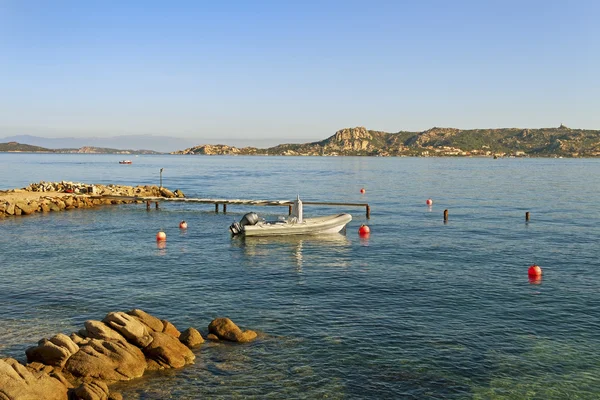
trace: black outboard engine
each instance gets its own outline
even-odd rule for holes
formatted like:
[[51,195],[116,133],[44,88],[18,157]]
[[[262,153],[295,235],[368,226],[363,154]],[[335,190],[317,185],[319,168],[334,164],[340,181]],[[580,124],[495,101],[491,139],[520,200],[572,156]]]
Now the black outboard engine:
[[243,233],[243,227],[247,225],[254,225],[260,220],[257,214],[253,212],[245,214],[242,218],[239,223],[235,222],[228,228],[234,236],[238,234]]

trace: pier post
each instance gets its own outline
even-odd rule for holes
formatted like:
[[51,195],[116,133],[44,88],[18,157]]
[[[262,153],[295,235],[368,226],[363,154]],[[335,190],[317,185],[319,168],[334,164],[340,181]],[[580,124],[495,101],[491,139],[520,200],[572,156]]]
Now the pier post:
[[150,201],[146,201],[146,210],[150,210]]
[[292,214],[293,209],[292,205],[289,205],[288,214],[290,217]]
[[370,219],[370,206],[368,205],[366,205],[366,218],[369,219]]
[[217,203],[215,203],[215,213],[218,213],[219,211],[219,204]]
[[225,202],[223,205],[223,213],[226,213],[227,211],[227,205]]
[[530,212],[526,212],[525,215],[525,221],[528,222],[529,222],[530,218]]
[[445,224],[448,220],[448,210],[446,210],[448,209],[444,210],[443,216]]
[[159,203],[157,200],[155,203],[155,207],[158,211],[159,207]]

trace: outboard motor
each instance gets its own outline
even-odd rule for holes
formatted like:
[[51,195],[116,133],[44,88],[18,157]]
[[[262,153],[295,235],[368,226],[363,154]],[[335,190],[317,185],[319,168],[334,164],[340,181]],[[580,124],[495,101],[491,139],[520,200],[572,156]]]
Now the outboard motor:
[[260,220],[257,214],[253,212],[245,214],[242,218],[239,223],[235,222],[228,228],[234,236],[238,234],[243,233],[244,228],[243,227],[247,225],[254,225]]

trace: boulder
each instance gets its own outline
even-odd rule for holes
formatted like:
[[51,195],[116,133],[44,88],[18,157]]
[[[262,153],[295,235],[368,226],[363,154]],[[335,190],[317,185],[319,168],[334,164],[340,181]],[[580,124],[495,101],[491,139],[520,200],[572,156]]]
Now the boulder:
[[68,336],[64,334],[60,333],[56,335],[49,339],[49,341],[58,346],[64,347],[64,348],[68,349],[71,354],[73,354],[79,350],[79,346]]
[[228,318],[216,318],[210,323],[208,328],[209,332],[215,335],[220,339],[243,343],[251,341],[255,339],[257,335],[256,332],[249,330],[243,331],[234,323]]
[[84,322],[85,332],[82,332],[83,336],[95,339],[100,339],[122,341],[127,341],[124,336],[115,330],[111,328],[104,323],[100,321],[94,320],[89,320]]
[[44,373],[33,371],[20,364],[15,360],[10,358],[0,359],[0,399],[5,400],[37,400],[41,399],[50,400],[67,400],[67,394],[68,388],[58,380]]
[[21,213],[25,215],[29,215],[35,213],[37,210],[38,206],[37,202],[26,203],[24,202],[16,202],[15,205],[17,207],[21,210]]
[[179,340],[189,348],[194,348],[205,342],[203,338],[199,331],[192,327],[190,327],[181,333]]
[[15,210],[15,206],[14,203],[8,203],[6,206],[6,208],[5,213],[9,215],[14,215]]
[[145,325],[136,318],[123,312],[111,312],[101,321],[120,333],[129,341],[139,347],[146,347],[153,340],[148,331]]
[[169,198],[177,197],[176,196],[173,192],[166,188],[162,187],[159,190],[161,196]]
[[164,333],[174,337],[175,338],[179,338],[181,334],[174,325],[170,322],[166,320],[162,320],[164,327],[162,331]]
[[142,376],[147,366],[144,355],[139,348],[127,342],[121,341],[90,339],[89,343],[80,346],[79,351],[70,357],[65,365],[65,370],[77,377],[98,379],[108,381],[113,381],[128,380]]
[[[87,336],[83,335],[81,335],[78,333],[73,332],[69,337],[74,343],[79,345],[80,344],[84,342],[87,342]],[[87,331],[86,330],[82,330],[86,333],[87,335]]]
[[138,309],[133,309],[126,313],[135,317],[153,331],[162,332],[164,327],[163,322],[159,319],[149,314],[142,310]]
[[99,381],[93,381],[91,382],[86,382],[71,391],[72,396],[78,400],[109,400],[109,389],[105,382]]
[[170,368],[180,368],[188,364],[193,363],[195,356],[192,351],[177,339],[170,335],[159,332],[152,332],[151,335],[153,339],[149,345],[143,349],[144,355],[155,362],[159,369]]
[[[46,365],[63,367],[68,358],[78,350],[78,346],[69,338],[65,335],[61,335],[60,339],[52,338],[53,340],[42,339],[38,342],[38,346],[31,347],[26,350],[26,354],[28,362],[32,362],[36,361]],[[65,336],[66,340],[61,337]]]

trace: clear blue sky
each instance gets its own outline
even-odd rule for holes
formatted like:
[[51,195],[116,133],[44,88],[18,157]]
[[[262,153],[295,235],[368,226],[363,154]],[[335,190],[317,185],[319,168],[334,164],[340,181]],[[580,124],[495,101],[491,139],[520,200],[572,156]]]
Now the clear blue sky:
[[600,1],[505,0],[451,1],[309,1],[59,1],[0,0],[0,136],[27,134],[50,137],[67,136],[106,136],[149,133],[199,139],[210,138],[276,138],[279,142],[320,140],[345,127],[359,126],[391,132],[403,130],[420,131],[435,126],[467,128],[570,126],[600,130]]

